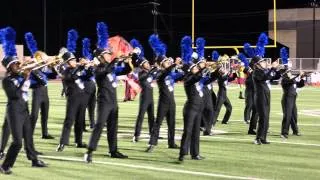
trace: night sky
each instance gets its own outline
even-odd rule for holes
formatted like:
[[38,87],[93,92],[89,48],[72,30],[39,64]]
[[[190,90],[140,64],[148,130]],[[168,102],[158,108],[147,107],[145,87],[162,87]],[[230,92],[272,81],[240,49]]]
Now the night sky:
[[[96,40],[96,22],[103,21],[107,23],[110,36],[116,35],[120,35],[129,41],[131,38],[136,38],[141,42],[145,49],[147,56],[151,56],[151,50],[148,45],[147,40],[149,35],[153,33],[153,17],[151,13],[152,7],[148,0],[92,0],[88,1],[70,0],[47,0],[47,45],[46,50],[48,54],[53,55],[57,54],[61,46],[65,46],[67,33],[69,29],[74,28],[79,32],[80,38],[87,37],[91,39],[93,45]],[[273,9],[273,0],[259,0],[254,1],[244,0],[236,0],[232,1],[220,0],[195,0],[196,22],[196,36],[206,37],[207,45],[240,45],[246,42],[255,43],[259,33],[268,31],[268,9]],[[23,37],[26,32],[32,32],[37,40],[39,49],[44,49],[43,14],[43,0],[8,0],[1,3],[0,20],[0,28],[11,26],[17,31],[17,44],[25,43]],[[161,5],[157,8],[160,13],[158,17],[158,32],[161,38],[168,46],[168,55],[177,56],[180,54],[179,42],[182,37],[191,34],[191,0],[157,0]],[[286,8],[307,7],[309,0],[278,0],[277,4],[277,8]],[[78,51],[81,52],[81,41],[78,41]],[[24,54],[29,55],[28,50]]]

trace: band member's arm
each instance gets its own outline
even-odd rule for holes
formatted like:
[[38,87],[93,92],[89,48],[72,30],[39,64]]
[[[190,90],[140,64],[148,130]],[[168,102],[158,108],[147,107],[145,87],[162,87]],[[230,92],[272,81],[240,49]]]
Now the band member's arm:
[[51,67],[53,68],[45,67],[42,71],[46,76],[48,79],[56,79],[58,74],[58,73],[55,68]]
[[231,73],[227,75],[228,81],[229,82],[233,81],[238,77],[237,74],[238,73]]
[[47,83],[47,82],[43,76],[41,74],[40,70],[36,70],[31,72],[32,76],[31,76],[34,81],[32,82],[35,82],[30,84],[34,85],[37,84],[46,85]]
[[169,76],[169,74],[173,69],[174,68],[176,67],[176,64],[172,64],[171,66],[166,69],[162,70],[161,71],[158,76],[157,79],[160,80],[164,80],[164,79],[168,74]]
[[84,68],[85,67],[80,66],[80,67],[73,69],[65,71],[64,75],[64,79],[67,81],[73,81],[79,79],[79,76],[76,74]]
[[173,72],[171,72],[171,75],[175,82],[183,80],[185,74],[184,73],[182,70],[177,70]]
[[305,82],[304,79],[301,78],[300,81],[299,81],[296,83],[298,88],[301,88],[305,86]]
[[271,68],[271,69],[267,71],[259,70],[254,71],[254,78],[259,81],[263,81],[272,80],[276,77],[276,73],[275,69]]
[[94,71],[93,67],[89,67],[87,70],[86,68],[84,72],[80,77],[81,79],[86,81],[91,79],[94,75]]
[[114,71],[117,76],[125,75],[131,72],[132,70],[129,64],[130,63],[123,62],[119,62],[121,63],[116,63],[118,64],[114,67]]
[[18,86],[14,83],[14,79],[10,79],[12,80],[6,78],[6,79],[3,80],[3,87],[8,98],[9,99],[18,99],[22,98],[22,88],[25,81],[24,79]]
[[191,86],[196,83],[200,81],[202,77],[201,74],[201,72],[196,73],[198,74],[192,74],[186,75],[185,79],[184,80],[184,84],[187,86]]

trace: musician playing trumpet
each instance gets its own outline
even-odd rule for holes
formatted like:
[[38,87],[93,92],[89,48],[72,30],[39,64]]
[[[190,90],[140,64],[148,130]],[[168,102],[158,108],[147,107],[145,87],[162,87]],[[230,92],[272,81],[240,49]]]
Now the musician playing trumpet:
[[286,52],[286,48],[282,48],[280,52],[282,61],[284,65],[284,71],[282,78],[281,85],[283,90],[283,94],[281,104],[282,104],[283,116],[281,132],[281,138],[286,139],[288,138],[289,132],[289,127],[290,125],[293,132],[293,135],[299,136],[302,134],[300,134],[297,122],[297,110],[296,99],[298,95],[298,88],[300,88],[304,87],[305,83],[304,79],[303,79],[306,75],[306,74],[302,72],[299,74],[294,76],[291,72],[291,62],[288,62],[288,53]]
[[[229,71],[223,67],[221,66],[218,70],[217,68],[218,73],[218,77],[217,79],[219,88],[217,96],[217,100],[215,109],[214,118],[214,122],[216,122],[220,112],[222,105],[224,105],[226,109],[226,111],[224,117],[222,121],[222,124],[228,124],[232,111],[232,106],[230,101],[227,95],[227,87],[228,83],[234,80],[237,76],[235,72],[236,71],[232,69]],[[226,57],[222,56],[219,61],[224,62]]]

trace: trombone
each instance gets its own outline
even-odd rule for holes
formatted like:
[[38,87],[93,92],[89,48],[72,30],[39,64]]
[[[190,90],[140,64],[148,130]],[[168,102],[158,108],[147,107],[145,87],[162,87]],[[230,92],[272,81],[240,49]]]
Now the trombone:
[[36,70],[40,69],[47,66],[57,66],[62,64],[63,62],[63,60],[60,55],[56,56],[55,57],[53,60],[45,53],[41,51],[38,51],[34,54],[33,63],[29,63],[21,64],[19,71],[21,73],[27,70],[33,71]]

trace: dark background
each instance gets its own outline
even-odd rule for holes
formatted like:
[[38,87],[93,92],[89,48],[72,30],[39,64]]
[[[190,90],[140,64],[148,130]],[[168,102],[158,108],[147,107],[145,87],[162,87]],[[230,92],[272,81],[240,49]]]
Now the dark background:
[[[99,0],[82,1],[76,0],[47,0],[47,39],[46,52],[51,55],[56,55],[61,46],[65,46],[67,38],[67,31],[73,27],[78,31],[81,38],[88,37],[92,40],[93,45],[96,40],[96,22],[103,21],[107,23],[110,36],[116,35],[120,35],[129,40],[136,37],[144,46],[147,56],[150,57],[152,52],[147,42],[148,36],[153,33],[153,16],[151,12],[153,7],[148,0],[113,0],[115,1]],[[273,0],[258,0],[254,1],[244,0],[236,0],[232,1],[222,0],[195,0],[196,12],[196,36],[201,36],[205,37],[208,45],[240,45],[246,42],[255,43],[260,33],[268,31],[268,9],[273,9]],[[44,4],[44,0],[10,0],[1,3],[0,20],[0,28],[11,26],[17,31],[17,44],[24,43],[24,33],[31,31],[37,40],[39,49],[44,49],[44,34],[43,25],[44,13],[43,8]],[[180,39],[185,35],[191,35],[191,0],[157,0],[161,5],[157,8],[160,14],[158,17],[158,32],[163,40],[168,46],[168,55],[177,56],[181,53],[179,47]],[[309,0],[277,0],[277,8],[286,8],[307,7]],[[78,51],[81,52],[81,41],[78,41]],[[27,56],[29,52],[25,50]]]

